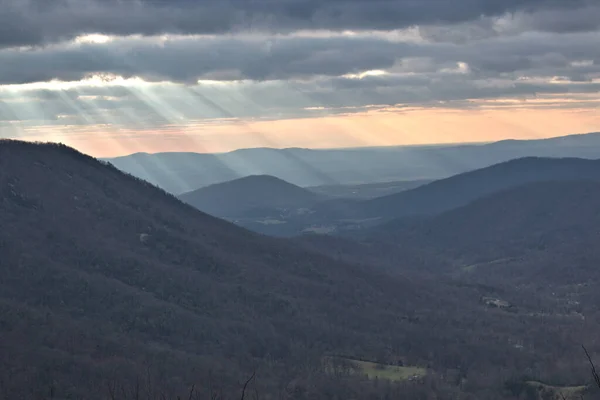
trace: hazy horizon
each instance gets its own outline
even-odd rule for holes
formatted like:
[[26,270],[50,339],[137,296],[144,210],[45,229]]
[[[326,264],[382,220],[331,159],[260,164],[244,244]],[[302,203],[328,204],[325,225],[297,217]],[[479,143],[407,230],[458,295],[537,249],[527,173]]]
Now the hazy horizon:
[[[210,154],[221,153],[254,148],[271,148],[276,149],[295,148],[318,149],[337,149],[371,147],[451,145],[489,143],[504,140],[529,140],[544,139],[600,131],[600,125],[585,124],[583,119],[573,120],[574,116],[557,111],[557,122],[552,129],[530,129],[523,127],[513,130],[503,129],[504,124],[498,124],[489,128],[477,126],[486,122],[486,117],[479,121],[472,116],[455,116],[455,130],[448,136],[433,135],[427,136],[420,130],[422,136],[412,135],[412,139],[399,135],[396,129],[388,127],[375,137],[362,139],[360,135],[350,135],[354,131],[352,118],[364,118],[359,115],[336,121],[345,125],[345,129],[319,137],[318,130],[313,130],[313,135],[299,133],[295,136],[288,131],[288,135],[267,131],[283,124],[289,124],[293,126],[292,130],[301,130],[302,123],[324,125],[328,124],[328,118],[296,122],[286,120],[270,121],[264,130],[259,134],[245,134],[237,132],[225,132],[217,133],[222,127],[210,136],[201,137],[189,133],[143,132],[136,131],[129,134],[114,135],[110,134],[103,135],[99,132],[88,132],[89,127],[70,128],[75,131],[82,129],[81,133],[68,136],[52,134],[52,128],[42,135],[28,136],[2,136],[6,138],[34,141],[61,142],[93,156],[101,158],[111,158],[138,153],[187,152]],[[575,126],[581,126],[584,130],[569,130],[568,124]],[[432,117],[428,123],[434,125],[440,121]],[[355,128],[360,126],[374,122],[357,123]],[[483,132],[474,136],[472,132]],[[470,121],[462,121],[466,117]]]
[[116,3],[91,0],[49,8],[36,0],[9,0],[0,14],[0,138],[63,142],[93,156],[110,157],[138,152],[187,151],[214,153],[254,147],[328,148],[498,141],[504,139],[534,139],[600,130],[597,93],[600,89],[600,17],[600,4],[587,1],[547,1],[525,0],[489,3],[481,0],[462,0],[450,6],[429,1],[412,2],[408,0],[315,2],[309,0],[248,2],[142,0]]
[[289,147],[273,147],[263,146],[236,148],[231,150],[214,152],[207,152],[188,150],[159,151],[153,152],[140,151],[113,156],[96,156],[97,158],[106,159],[118,158],[131,156],[137,154],[144,154],[153,155],[165,153],[181,153],[208,154],[206,155],[217,154],[225,154],[238,151],[251,150],[258,150],[262,149],[269,150],[289,150],[293,149],[310,150],[321,150],[325,151],[330,150],[345,150],[383,148],[398,148],[440,147],[448,147],[470,145],[482,145],[496,143],[505,140],[516,140],[521,141],[550,139],[594,134],[598,132],[586,132],[584,133],[574,133],[563,135],[559,135],[544,137],[527,138],[517,139],[509,137],[497,140],[489,141],[452,142],[444,143],[405,144],[387,145],[380,146],[374,145],[343,147],[299,147],[295,146]]

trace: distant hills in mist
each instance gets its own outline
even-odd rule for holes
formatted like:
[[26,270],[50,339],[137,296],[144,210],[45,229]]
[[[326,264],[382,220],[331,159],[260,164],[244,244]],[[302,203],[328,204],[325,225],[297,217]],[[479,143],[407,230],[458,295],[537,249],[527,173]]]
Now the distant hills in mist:
[[432,180],[442,178],[509,160],[526,156],[596,158],[600,152],[600,133],[591,133],[538,140],[508,140],[487,144],[477,144],[426,146],[376,147],[342,149],[316,150],[295,148],[283,149],[260,148],[239,150],[227,153],[215,154],[183,153],[161,153],[153,154],[139,153],[107,160],[120,169],[150,182],[174,194],[188,192],[210,185],[252,175],[271,175],[301,187],[328,185],[372,183],[394,181]]
[[319,201],[323,200],[327,197],[289,183],[273,176],[263,175],[259,176],[250,176],[208,186],[179,196],[181,200],[211,215],[222,217],[248,216],[253,213],[258,214],[265,209],[270,210],[274,209],[284,211],[291,208],[298,209],[312,206]]
[[305,233],[337,233],[372,227],[400,218],[430,216],[466,205],[471,202],[494,193],[529,183],[553,181],[593,181],[600,182],[600,160],[593,160],[574,158],[553,158],[525,157],[497,164],[428,183],[392,194],[369,199],[328,197],[288,183],[277,178],[265,176],[254,176],[214,185],[180,196],[182,200],[210,214],[228,219],[242,226],[261,233],[279,236],[287,236]]

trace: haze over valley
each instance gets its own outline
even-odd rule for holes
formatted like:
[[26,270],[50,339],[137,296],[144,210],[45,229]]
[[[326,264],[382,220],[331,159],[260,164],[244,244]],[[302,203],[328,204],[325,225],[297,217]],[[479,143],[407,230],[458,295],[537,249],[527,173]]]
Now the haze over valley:
[[179,153],[134,154],[127,156],[106,159],[118,168],[148,181],[176,195],[213,184],[220,183],[252,175],[271,175],[299,186],[325,186],[385,183],[397,181],[420,181],[438,179],[517,158],[529,156],[546,157],[572,157],[592,159],[597,158],[600,145],[600,133],[592,133],[547,139],[523,141],[510,140],[484,144],[413,146],[313,150],[297,148],[281,149],[267,148],[245,149],[223,154]]
[[[469,159],[493,160],[502,159],[512,153],[516,158],[481,168],[477,168],[441,179],[396,181],[381,183],[339,184],[302,188],[270,175],[250,176],[208,186],[179,195],[180,199],[203,211],[215,216],[227,219],[251,230],[277,236],[291,236],[306,233],[344,233],[387,223],[393,219],[437,214],[458,207],[495,192],[529,183],[551,181],[599,180],[598,160],[588,158],[594,150],[600,153],[600,147],[595,147],[599,136],[595,133],[584,135],[575,135],[561,138],[521,143],[503,142],[480,146],[445,147],[436,150],[440,159],[462,159],[462,153]],[[359,159],[364,152],[384,151],[380,149],[356,149]],[[565,148],[566,157],[555,157],[560,154],[561,148]],[[389,152],[401,153],[402,149],[392,148]]]

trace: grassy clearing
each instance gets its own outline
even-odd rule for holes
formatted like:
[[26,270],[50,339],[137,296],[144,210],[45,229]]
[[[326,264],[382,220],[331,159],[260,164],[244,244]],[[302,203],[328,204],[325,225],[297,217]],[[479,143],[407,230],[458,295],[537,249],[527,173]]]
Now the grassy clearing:
[[[424,377],[427,373],[426,369],[412,366],[401,366],[381,364],[367,361],[363,361],[345,358],[336,358],[338,361],[347,362],[355,373],[366,375],[370,379],[384,379],[392,381],[404,381]],[[335,358],[330,357],[326,358],[326,362],[330,365]]]
[[266,219],[262,220],[255,221],[264,225],[275,225],[286,224],[287,222],[288,221],[273,219]]
[[327,234],[335,232],[336,228],[333,226],[326,226],[322,227],[310,227],[303,230],[302,232],[308,233],[321,234]]
[[574,386],[562,387],[552,386],[545,384],[541,382],[533,381],[527,381],[526,384],[537,389],[539,393],[539,397],[545,399],[549,398],[553,398],[559,400],[577,400],[581,399],[581,396],[586,392],[587,388],[586,386]]
[[475,271],[477,269],[481,267],[489,266],[502,263],[504,262],[508,262],[512,261],[512,258],[504,258],[500,259],[494,260],[491,261],[473,264],[461,267],[461,271],[464,273],[471,273]]

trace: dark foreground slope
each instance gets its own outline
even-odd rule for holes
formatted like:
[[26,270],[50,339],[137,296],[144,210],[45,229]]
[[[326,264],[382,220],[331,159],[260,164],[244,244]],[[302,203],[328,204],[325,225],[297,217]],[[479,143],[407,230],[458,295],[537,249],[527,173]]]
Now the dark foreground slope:
[[[345,264],[294,247],[292,243],[261,237],[197,211],[161,191],[64,146],[0,142],[0,340],[0,387],[6,398],[39,398],[51,388],[63,398],[105,398],[106,389],[118,381],[171,393],[194,382],[206,394],[211,386],[237,392],[241,381],[255,369],[259,370],[258,391],[266,395],[284,392],[288,398],[365,398],[405,390],[451,397],[458,389],[488,398],[505,398],[503,383],[512,372],[529,368],[542,376],[567,371],[570,376],[586,375],[579,357],[561,357],[560,367],[550,363],[562,350],[582,341],[585,332],[577,321],[553,320],[551,325],[510,313],[492,312],[480,304],[480,290],[413,275],[395,277],[367,268]],[[416,386],[354,385],[354,381],[326,375],[320,364],[324,355],[338,355],[392,363],[429,367],[431,379]],[[465,387],[456,386],[462,376],[481,384]],[[514,342],[526,334],[528,348],[516,348]]]
[[[259,365],[270,383],[278,382],[275,367],[289,366],[288,372],[319,359],[328,351],[344,354],[374,354],[388,343],[387,327],[400,327],[405,316],[420,296],[407,284],[297,250],[287,244],[255,235],[202,213],[151,186],[66,147],[3,141],[0,145],[0,274],[0,330],[2,337],[3,382],[15,391],[49,386],[53,381],[63,391],[97,390],[104,387],[104,379],[114,376],[131,379],[148,365],[157,368],[164,385],[181,385],[208,378],[210,370],[215,381],[232,385]],[[396,292],[397,287],[406,287],[402,294]]]
[[205,187],[177,196],[183,201],[211,215],[222,217],[235,217],[246,216],[253,211],[260,214],[262,210],[282,210],[309,207],[325,197],[272,176],[264,175],[251,176]]
[[[238,392],[240,382],[255,369],[259,370],[258,390],[266,395],[288,390],[297,398],[329,398],[336,393],[346,398],[365,398],[370,390],[384,397],[383,391],[410,390],[451,395],[452,390],[460,390],[452,379],[397,390],[394,386],[352,386],[354,382],[324,375],[320,365],[323,355],[336,355],[430,367],[432,378],[457,367],[472,379],[487,375],[489,383],[468,390],[488,390],[491,398],[503,398],[502,384],[508,370],[534,367],[555,357],[554,346],[577,342],[580,328],[560,321],[549,327],[508,314],[490,313],[480,305],[478,291],[416,276],[394,277],[366,268],[346,264],[297,248],[292,243],[258,236],[193,209],[166,193],[67,147],[0,141],[0,388],[6,398],[40,398],[52,388],[56,398],[105,398],[106,389],[118,382],[171,393],[194,382],[207,394],[210,386]],[[526,330],[535,349],[524,351],[514,348],[515,327]],[[560,364],[571,371],[578,371],[578,359]],[[560,338],[548,343],[544,334],[562,331]]]

